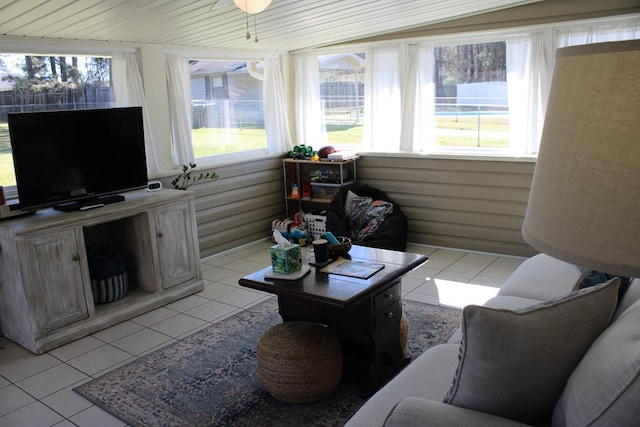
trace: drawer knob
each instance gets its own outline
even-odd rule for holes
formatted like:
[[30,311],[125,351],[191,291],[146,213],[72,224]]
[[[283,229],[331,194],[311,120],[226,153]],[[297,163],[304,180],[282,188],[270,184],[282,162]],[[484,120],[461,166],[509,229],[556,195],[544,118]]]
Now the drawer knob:
[[80,259],[79,253],[77,253],[73,255],[72,260],[73,261],[79,261]]
[[385,298],[390,300],[394,298],[394,295],[391,293],[385,293],[384,298],[385,296]]
[[163,238],[164,237],[164,233],[160,232],[158,232],[157,235],[159,238]]
[[386,315],[386,317],[391,318],[395,317],[394,316],[394,313],[392,312],[387,312]]

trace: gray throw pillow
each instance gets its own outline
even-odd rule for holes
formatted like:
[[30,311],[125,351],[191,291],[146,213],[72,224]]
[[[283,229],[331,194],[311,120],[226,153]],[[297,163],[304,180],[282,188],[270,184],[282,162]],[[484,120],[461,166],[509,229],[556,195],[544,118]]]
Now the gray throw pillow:
[[443,402],[450,404],[496,415],[522,422],[532,424],[550,419],[554,407],[570,375],[592,343],[609,324],[616,307],[619,282],[617,278],[597,286],[574,292],[565,297],[542,303],[532,307],[516,310],[510,310],[471,305],[463,308],[462,338],[459,355],[459,363],[452,386]]
[[631,306],[598,337],[571,375],[554,410],[552,421],[554,426],[626,426],[637,425],[640,419],[640,406],[637,401],[640,394],[640,300]]

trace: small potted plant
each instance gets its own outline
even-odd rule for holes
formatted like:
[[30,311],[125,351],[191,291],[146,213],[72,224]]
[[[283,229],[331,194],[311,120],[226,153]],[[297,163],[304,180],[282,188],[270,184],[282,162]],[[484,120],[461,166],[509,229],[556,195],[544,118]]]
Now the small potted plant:
[[191,185],[196,183],[202,180],[217,180],[219,177],[216,172],[201,173],[198,175],[194,175],[194,169],[198,166],[194,163],[190,162],[188,163],[190,164],[182,166],[182,171],[171,183],[174,189],[178,189],[185,190]]

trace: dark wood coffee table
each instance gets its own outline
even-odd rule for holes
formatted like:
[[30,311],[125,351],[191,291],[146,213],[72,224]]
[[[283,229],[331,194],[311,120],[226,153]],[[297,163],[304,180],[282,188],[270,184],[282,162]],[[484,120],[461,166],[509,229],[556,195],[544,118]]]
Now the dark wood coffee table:
[[343,343],[343,350],[348,358],[345,364],[362,365],[366,370],[374,389],[383,384],[409,362],[410,358],[402,353],[400,338],[400,321],[402,316],[401,277],[429,260],[423,255],[354,245],[348,254],[352,260],[382,263],[385,267],[367,280],[323,273],[317,268],[311,267],[310,273],[298,280],[265,279],[264,275],[272,270],[268,267],[238,280],[241,286],[276,294],[278,298],[279,312],[284,321],[303,320],[321,323],[336,329]]

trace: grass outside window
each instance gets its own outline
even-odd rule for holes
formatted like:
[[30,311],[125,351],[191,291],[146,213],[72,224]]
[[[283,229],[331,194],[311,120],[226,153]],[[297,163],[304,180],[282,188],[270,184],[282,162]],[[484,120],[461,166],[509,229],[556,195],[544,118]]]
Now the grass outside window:
[[[507,149],[509,144],[508,137],[508,117],[481,117],[480,126],[480,144],[478,145],[477,135],[469,135],[477,132],[478,122],[477,117],[461,116],[436,117],[437,129],[449,132],[461,132],[457,135],[448,133],[437,137],[436,146],[441,149],[452,148],[484,148]],[[194,151],[196,158],[266,148],[266,133],[264,129],[254,128],[202,128],[193,130],[192,134]],[[15,185],[15,179],[9,132],[7,123],[0,123],[0,185],[8,186]],[[356,147],[362,142],[363,125],[327,125],[329,144]],[[491,132],[491,136],[483,137],[482,133]]]

